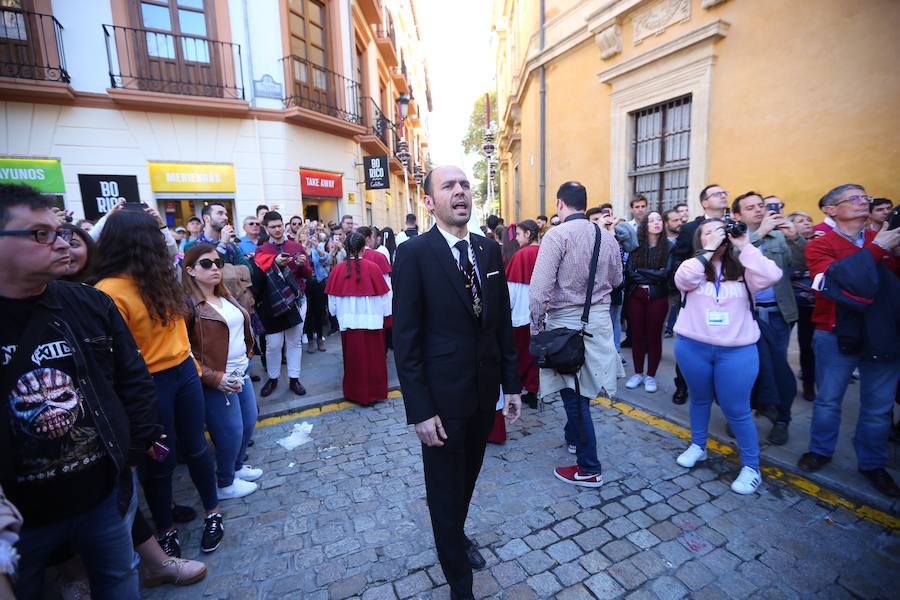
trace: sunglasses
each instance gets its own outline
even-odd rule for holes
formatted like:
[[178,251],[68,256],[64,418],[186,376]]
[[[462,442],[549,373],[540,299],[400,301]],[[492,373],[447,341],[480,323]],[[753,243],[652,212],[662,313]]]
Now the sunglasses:
[[248,226],[260,226],[260,223],[258,222],[249,222],[245,224]]
[[197,261],[197,264],[204,269],[211,269],[214,264],[218,269],[222,269],[225,263],[223,259],[219,258],[213,259],[204,258]]

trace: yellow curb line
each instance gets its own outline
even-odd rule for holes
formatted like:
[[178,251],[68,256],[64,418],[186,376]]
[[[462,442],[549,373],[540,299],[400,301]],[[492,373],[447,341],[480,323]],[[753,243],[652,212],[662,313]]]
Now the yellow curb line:
[[[900,531],[900,519],[868,505],[856,503],[837,494],[808,479],[792,473],[785,472],[778,468],[762,466],[761,470],[766,477],[782,482],[832,507],[845,509],[858,517],[896,531]],[[592,400],[594,404],[619,411],[624,415],[686,440],[691,438],[689,429],[622,402],[612,400],[602,396]],[[313,417],[358,406],[348,401],[339,402],[284,415],[261,419],[257,424],[257,429],[308,417]],[[710,438],[707,443],[707,450],[726,456],[736,456],[736,448]],[[398,390],[388,392],[388,399],[399,398],[403,394]]]
[[[849,500],[808,479],[792,473],[785,472],[778,468],[762,466],[761,470],[766,477],[783,482],[805,494],[811,496],[828,505],[845,509],[858,517],[875,523],[892,530],[900,530],[900,519],[875,508]],[[598,397],[592,402],[605,408],[612,408],[629,417],[670,433],[682,439],[691,440],[690,430],[627,404],[604,397]],[[732,456],[736,454],[736,448],[710,438],[707,443],[707,449],[718,454]]]

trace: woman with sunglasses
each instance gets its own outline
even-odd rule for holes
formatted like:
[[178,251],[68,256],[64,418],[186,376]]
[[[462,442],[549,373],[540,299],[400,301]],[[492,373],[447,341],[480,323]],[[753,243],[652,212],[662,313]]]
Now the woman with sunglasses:
[[206,424],[215,446],[217,467],[218,488],[217,495],[220,500],[244,497],[258,490],[258,484],[252,482],[262,476],[262,471],[242,463],[256,424],[257,412],[256,398],[250,379],[246,374],[253,347],[253,341],[249,315],[231,295],[223,283],[221,270],[224,262],[213,245],[204,243],[195,245],[186,251],[183,266],[184,271],[182,281],[195,314],[189,319],[189,334],[194,357],[200,364],[206,411]]
[[146,498],[156,526],[160,544],[168,555],[180,558],[181,550],[172,515],[172,476],[176,463],[175,443],[181,444],[191,478],[207,513],[201,543],[201,551],[212,552],[220,545],[223,535],[222,515],[219,511],[215,469],[205,437],[205,411],[203,389],[191,351],[185,320],[189,313],[184,293],[178,282],[157,220],[143,211],[117,210],[110,215],[100,237],[96,287],[112,297],[132,333],[156,385],[158,418],[167,436],[169,452],[162,462],[147,460],[143,484]]

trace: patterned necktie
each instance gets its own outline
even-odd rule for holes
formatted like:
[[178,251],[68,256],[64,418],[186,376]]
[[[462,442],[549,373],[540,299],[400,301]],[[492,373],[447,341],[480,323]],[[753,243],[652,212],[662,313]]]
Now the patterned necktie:
[[459,267],[465,279],[465,284],[472,297],[472,306],[476,318],[480,318],[482,310],[482,302],[480,288],[475,271],[471,262],[468,250],[468,241],[462,240],[455,244],[455,248],[459,251]]

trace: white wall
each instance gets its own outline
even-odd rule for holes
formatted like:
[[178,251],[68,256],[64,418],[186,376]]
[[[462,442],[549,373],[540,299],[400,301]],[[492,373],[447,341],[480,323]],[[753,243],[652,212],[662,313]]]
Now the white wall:
[[63,27],[63,42],[67,69],[71,77],[71,85],[75,90],[102,93],[110,87],[109,68],[102,24],[112,24],[112,15],[109,0],[52,0],[52,12]]
[[[283,108],[281,99],[256,98],[253,93],[253,79],[259,80],[265,75],[269,75],[286,90],[282,61],[282,34],[280,27],[279,0],[231,0],[229,4],[233,41],[241,45],[244,78],[247,91],[245,96],[252,106],[276,109]],[[245,27],[245,7],[247,18],[247,24]],[[250,38],[246,39],[248,30]]]

